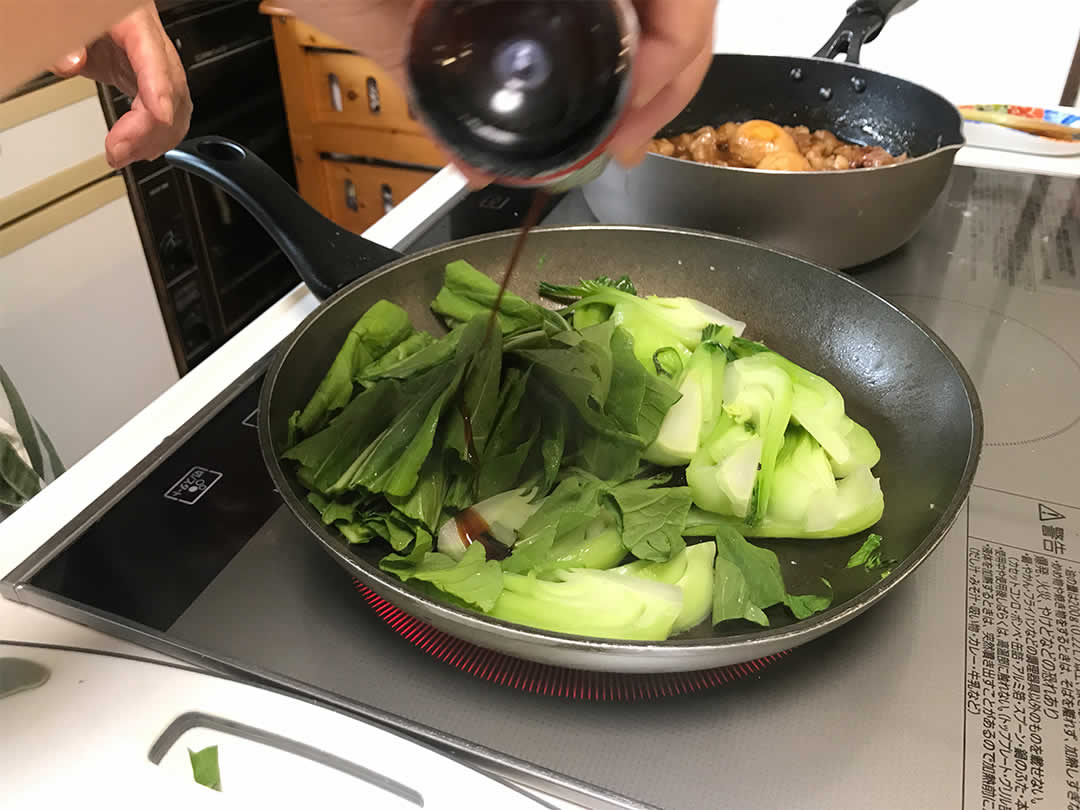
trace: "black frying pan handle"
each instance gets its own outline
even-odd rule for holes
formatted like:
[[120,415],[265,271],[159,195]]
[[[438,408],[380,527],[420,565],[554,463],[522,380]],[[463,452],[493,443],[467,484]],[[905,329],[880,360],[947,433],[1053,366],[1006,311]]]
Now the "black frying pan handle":
[[186,140],[164,155],[168,162],[208,181],[224,190],[255,217],[277,244],[315,296],[322,301],[350,282],[399,258],[401,254],[365,239],[334,224],[304,201],[282,177],[256,155],[235,142],[219,136],[205,136]]
[[857,0],[848,8],[846,17],[823,47],[813,55],[833,60],[839,53],[846,53],[846,63],[858,64],[862,45],[873,40],[880,32],[889,16],[903,0]]

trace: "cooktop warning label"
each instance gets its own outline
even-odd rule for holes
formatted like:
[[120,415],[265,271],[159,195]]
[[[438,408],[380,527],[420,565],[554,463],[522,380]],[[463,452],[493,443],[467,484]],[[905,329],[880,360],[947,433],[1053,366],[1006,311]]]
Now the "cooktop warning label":
[[965,810],[1028,810],[1035,807],[1080,809],[1080,732],[1077,725],[1080,675],[1080,509],[982,488],[972,489],[966,576],[965,735]]

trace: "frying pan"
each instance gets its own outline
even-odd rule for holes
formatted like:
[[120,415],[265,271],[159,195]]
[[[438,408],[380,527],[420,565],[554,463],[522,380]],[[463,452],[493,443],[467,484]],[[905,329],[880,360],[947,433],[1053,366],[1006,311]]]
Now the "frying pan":
[[714,630],[705,627],[687,637],[658,643],[608,641],[542,631],[498,621],[427,598],[377,567],[386,550],[381,544],[351,546],[325,525],[282,460],[289,415],[306,404],[355,321],[376,301],[385,297],[403,306],[416,326],[440,335],[444,330],[429,310],[448,262],[461,259],[500,279],[517,233],[509,231],[460,240],[404,257],[343,230],[309,207],[270,167],[239,145],[214,136],[188,140],[165,156],[173,163],[219,186],[250,211],[271,234],[316,296],[325,299],[279,346],[265,375],[257,421],[264,461],[285,503],[323,548],[353,576],[404,611],[452,635],[519,658],[579,669],[630,672],[688,671],[739,663],[798,646],[850,621],[899,585],[938,545],[968,494],[982,445],[982,415],[977,395],[965,370],[941,340],[917,320],[844,275],[777,251],[731,237],[673,228],[594,225],[538,228],[530,235],[509,289],[534,301],[539,280],[566,281],[588,276],[629,274],[643,293],[696,296],[749,323],[747,333],[831,380],[844,395],[850,414],[874,433],[883,454],[878,468],[887,505],[876,531],[884,536],[883,551],[899,561],[887,578],[844,566],[866,535],[840,540],[767,543],[778,555],[793,593],[821,592],[820,576],[829,578],[836,594],[831,608],[799,623],[779,614],[770,628]]
[[[909,160],[892,166],[840,171],[794,172],[718,167],[650,153],[639,166],[627,171],[613,164],[582,190],[589,206],[600,222],[678,226],[735,235],[787,251],[833,268],[844,269],[867,263],[900,247],[917,232],[944,187],[958,151],[964,144],[960,114],[945,98],[917,84],[858,66],[861,45],[875,38],[900,0],[858,0],[825,46],[812,59],[718,53],[692,102],[658,134],[665,137],[727,122],[762,118],[783,125],[806,125],[811,131],[822,128],[859,145],[879,145],[895,155],[907,151]],[[844,52],[847,62],[831,61]]]

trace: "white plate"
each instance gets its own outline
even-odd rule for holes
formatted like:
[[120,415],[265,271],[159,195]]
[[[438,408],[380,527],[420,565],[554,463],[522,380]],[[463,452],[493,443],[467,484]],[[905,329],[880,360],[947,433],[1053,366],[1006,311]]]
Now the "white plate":
[[[968,146],[1038,155],[1066,157],[1080,155],[1080,141],[1069,142],[1032,134],[990,123],[964,120],[963,125],[963,133]],[[1045,110],[1043,119],[1059,123],[1064,123],[1080,131],[1080,109],[1066,107],[1036,108]]]

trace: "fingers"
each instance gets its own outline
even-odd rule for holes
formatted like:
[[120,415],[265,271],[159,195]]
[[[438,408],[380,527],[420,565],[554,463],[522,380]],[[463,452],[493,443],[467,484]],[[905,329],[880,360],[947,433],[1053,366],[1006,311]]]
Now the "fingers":
[[174,118],[171,124],[166,124],[151,112],[140,96],[135,99],[130,110],[117,121],[107,135],[105,145],[107,160],[113,168],[122,168],[134,162],[154,160],[178,144],[186,132],[190,121],[190,104],[185,108],[181,119]]
[[56,62],[51,69],[54,74],[63,78],[79,75],[104,84],[116,87],[129,96],[134,96],[137,92],[137,84],[135,75],[125,55],[111,38],[106,36],[96,40],[86,47],[66,55]]
[[165,34],[155,9],[147,5],[129,16],[110,32],[110,38],[123,56],[124,67],[134,76],[134,98],[131,110],[116,122],[106,139],[106,156],[113,168],[121,168],[135,161],[155,159],[177,144],[189,129],[192,104],[183,67],[171,42]]
[[153,9],[144,7],[113,28],[112,37],[124,52],[136,77],[139,98],[155,120],[167,127],[171,126],[175,116],[175,106],[169,55],[165,46],[156,13]]
[[619,165],[626,169],[634,168],[644,160],[649,151],[649,143],[647,142],[633,149],[626,149],[614,154],[614,158]]
[[697,56],[688,67],[656,95],[648,105],[629,114],[624,120],[612,141],[610,149],[616,160],[625,167],[633,167],[642,161],[647,154],[649,141],[654,137],[655,133],[682,111],[697,91],[712,61],[712,47],[710,42]]
[[652,102],[659,92],[694,61],[706,44],[711,45],[713,34],[713,18],[717,0],[637,0],[636,5],[642,31],[640,47],[637,57],[635,85],[631,102],[632,109],[640,109]]
[[81,74],[96,81],[116,87],[128,97],[133,98],[138,95],[138,82],[137,77],[125,53],[109,35],[95,41],[88,46],[86,64]]
[[107,135],[105,142],[106,159],[114,169],[119,169],[139,160],[154,160],[171,147],[163,145],[163,139],[154,136],[159,129],[159,125],[138,98],[133,103],[130,110],[118,119]]
[[65,78],[69,78],[80,74],[87,62],[87,51],[84,47],[77,51],[66,55],[56,62],[51,69],[51,72],[60,77]]
[[624,165],[635,165],[646,155],[648,142],[655,133],[679,113],[694,96],[707,70],[712,56],[713,22],[716,0],[637,0],[636,5],[642,29],[641,41],[634,67],[635,76],[630,107],[609,148],[617,160]]

